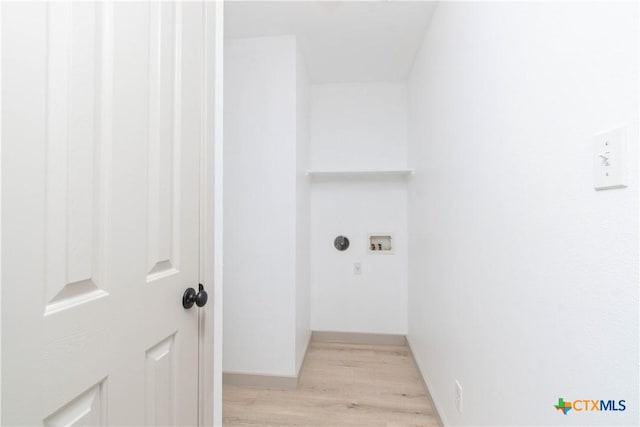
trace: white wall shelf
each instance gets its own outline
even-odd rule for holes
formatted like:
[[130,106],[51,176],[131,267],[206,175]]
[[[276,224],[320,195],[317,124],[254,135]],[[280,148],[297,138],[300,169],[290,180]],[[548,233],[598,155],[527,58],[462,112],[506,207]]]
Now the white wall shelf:
[[307,170],[306,175],[315,178],[329,177],[334,178],[355,178],[362,177],[360,178],[377,177],[408,177],[414,174],[414,169],[396,169],[394,170],[344,170],[340,171],[334,170],[333,171],[327,170]]

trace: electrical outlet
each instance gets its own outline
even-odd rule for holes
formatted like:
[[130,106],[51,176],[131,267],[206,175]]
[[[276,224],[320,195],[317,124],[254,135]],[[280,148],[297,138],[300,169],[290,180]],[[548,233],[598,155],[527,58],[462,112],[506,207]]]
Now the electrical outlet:
[[456,381],[455,379],[455,402],[458,413],[462,413],[462,387],[457,379]]
[[356,275],[360,275],[362,274],[362,270],[361,263],[359,262],[355,262],[353,266],[353,274]]
[[594,186],[596,190],[602,190],[627,187],[627,146],[628,132],[626,127],[622,127],[607,132],[596,135],[594,139]]

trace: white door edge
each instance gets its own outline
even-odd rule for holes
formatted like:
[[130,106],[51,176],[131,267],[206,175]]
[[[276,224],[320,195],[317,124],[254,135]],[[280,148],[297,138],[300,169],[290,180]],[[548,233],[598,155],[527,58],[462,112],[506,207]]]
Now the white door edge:
[[[2,67],[0,66],[0,159],[2,159],[2,119],[1,121],[2,113],[2,83]],[[2,169],[2,163],[0,160],[0,242],[2,242]],[[1,281],[2,273],[2,263],[0,262],[0,330],[1,332],[2,306],[2,279]],[[0,2],[0,59],[2,56],[2,14],[3,6]],[[0,339],[0,384],[2,384],[2,339]],[[0,398],[0,420],[2,420],[2,402]],[[0,244],[0,260],[2,259],[2,244]],[[0,60],[0,64],[1,66],[1,59]]]
[[224,95],[223,91],[224,83],[224,3],[216,0],[215,7],[215,132],[214,157],[215,161],[214,172],[214,192],[213,196],[214,222],[214,258],[213,262],[214,286],[214,344],[213,349],[214,393],[214,425],[222,425],[222,375],[223,367],[222,362],[223,350],[223,141],[223,103]]
[[203,73],[205,93],[203,100],[203,112],[205,116],[201,151],[202,155],[201,172],[201,219],[200,223],[201,235],[201,281],[211,296],[211,301],[200,313],[200,358],[199,415],[198,419],[201,426],[222,425],[222,302],[223,270],[222,260],[223,236],[222,202],[223,198],[223,131],[223,35],[224,7],[222,1],[205,2],[204,25],[204,37],[205,60]]

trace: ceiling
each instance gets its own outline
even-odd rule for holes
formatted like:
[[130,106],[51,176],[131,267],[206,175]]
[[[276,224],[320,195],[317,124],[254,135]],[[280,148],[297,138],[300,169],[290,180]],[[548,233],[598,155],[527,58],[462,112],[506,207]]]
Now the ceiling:
[[395,81],[406,79],[422,41],[436,3],[431,1],[268,1],[234,2],[225,2],[225,38],[234,38],[296,34],[312,84],[349,82]]

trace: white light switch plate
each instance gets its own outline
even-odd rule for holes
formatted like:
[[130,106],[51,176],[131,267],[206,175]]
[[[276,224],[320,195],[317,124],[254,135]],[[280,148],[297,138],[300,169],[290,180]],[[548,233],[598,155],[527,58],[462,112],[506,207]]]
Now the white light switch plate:
[[353,266],[353,274],[357,275],[361,275],[362,273],[362,267],[360,262],[355,262]]
[[594,148],[593,152],[594,162],[594,186],[596,190],[601,190],[617,188],[622,188],[627,186],[627,147],[628,131],[626,126],[596,135],[594,142]]

